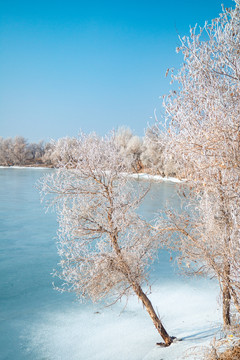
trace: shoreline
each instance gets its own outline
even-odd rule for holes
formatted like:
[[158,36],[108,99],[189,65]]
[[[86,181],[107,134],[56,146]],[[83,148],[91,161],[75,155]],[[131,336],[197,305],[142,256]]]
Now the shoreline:
[[54,169],[53,167],[43,166],[19,166],[15,165],[11,166],[2,166],[1,164],[0,169],[42,169],[40,170],[49,169]]
[[180,179],[173,177],[163,177],[160,175],[154,175],[146,173],[129,173],[128,176],[135,179],[140,180],[152,181],[167,182],[181,183],[187,181],[184,179]]
[[[131,178],[138,180],[152,181],[161,182],[165,182],[182,183],[186,181],[186,179],[180,179],[173,177],[163,177],[160,175],[154,175],[146,173],[124,173],[127,175]],[[52,167],[34,166],[19,166],[13,165],[15,166],[0,166],[0,169],[27,169],[51,170],[56,169]]]

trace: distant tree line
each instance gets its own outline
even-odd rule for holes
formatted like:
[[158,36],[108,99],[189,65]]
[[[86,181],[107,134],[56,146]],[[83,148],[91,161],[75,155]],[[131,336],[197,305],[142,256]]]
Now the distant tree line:
[[[113,135],[118,151],[126,160],[130,165],[129,172],[145,172],[153,174],[157,174],[163,176],[176,176],[178,172],[173,159],[165,157],[164,152],[166,145],[158,127],[154,125],[148,128],[143,138],[133,134],[130,128],[124,127],[120,127]],[[73,137],[66,137],[46,143],[43,141],[36,143],[29,143],[25,137],[17,136],[14,138],[5,138],[0,137],[0,166],[40,166],[57,167],[59,162],[64,160],[69,161],[77,142],[77,138]],[[61,149],[65,147],[72,150],[64,153],[65,159],[61,159],[62,153]]]
[[3,166],[15,166],[13,165],[22,166],[45,165],[52,165],[45,156],[51,146],[49,143],[45,144],[41,141],[37,143],[28,143],[27,139],[21,136],[17,136],[14,138],[9,138],[3,139],[5,138],[0,137],[0,165]]

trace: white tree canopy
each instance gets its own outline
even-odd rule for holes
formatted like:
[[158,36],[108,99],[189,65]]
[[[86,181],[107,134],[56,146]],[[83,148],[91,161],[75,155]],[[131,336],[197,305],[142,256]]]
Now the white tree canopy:
[[[239,1],[236,1],[235,9],[224,9],[221,15],[201,28],[194,27],[190,32],[190,37],[181,38],[181,45],[177,50],[184,55],[184,63],[181,69],[172,75],[173,82],[179,84],[179,89],[170,93],[165,99],[164,103],[166,110],[168,124],[166,156],[174,156],[182,173],[188,180],[189,187],[193,189],[192,206],[197,210],[194,224],[189,228],[189,218],[184,219],[177,216],[170,215],[171,221],[181,234],[177,245],[182,251],[182,258],[195,269],[197,264],[200,271],[214,274],[219,280],[223,296],[223,307],[229,312],[230,297],[234,300],[235,304],[239,311],[240,287],[239,277],[240,273],[240,193],[239,189],[240,179],[240,8]],[[229,313],[225,319],[226,325],[230,320]],[[195,202],[197,196],[199,201]]]
[[89,299],[97,301],[107,298],[114,302],[124,295],[136,294],[146,308],[155,326],[167,345],[171,345],[172,339],[167,333],[154,310],[150,301],[141,286],[148,284],[148,266],[156,254],[159,244],[157,240],[157,234],[153,227],[145,221],[137,214],[136,210],[148,189],[142,189],[139,183],[130,181],[124,172],[129,169],[128,160],[122,156],[118,150],[114,136],[101,138],[94,134],[88,135],[82,134],[74,140],[74,148],[68,138],[61,142],[58,169],[55,173],[45,176],[40,185],[43,195],[50,195],[50,204],[54,205],[57,211],[59,224],[58,239],[58,251],[61,258],[60,265],[62,270],[57,274],[63,281],[62,290],[73,291],[82,299]]

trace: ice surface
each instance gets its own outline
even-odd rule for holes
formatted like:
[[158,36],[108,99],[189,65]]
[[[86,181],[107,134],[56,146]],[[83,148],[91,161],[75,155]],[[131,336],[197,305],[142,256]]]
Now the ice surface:
[[[152,275],[154,281],[150,297],[170,335],[184,339],[166,348],[159,348],[154,344],[162,340],[153,325],[149,316],[137,299],[131,298],[126,308],[122,313],[125,303],[120,303],[111,308],[104,308],[100,305],[83,304],[75,303],[75,297],[70,294],[61,294],[53,290],[51,273],[58,260],[54,239],[57,227],[55,214],[51,213],[45,214],[43,207],[39,201],[39,195],[34,187],[37,180],[42,174],[53,170],[17,169],[0,169],[0,250],[1,254],[0,271],[1,275],[0,290],[0,360],[148,360],[168,360],[185,359],[185,350],[197,345],[209,344],[214,335],[218,333],[221,323],[221,310],[218,305],[218,289],[213,281],[194,279],[185,279],[177,276],[176,272],[169,262],[169,255],[166,251],[159,254],[159,263],[154,263]],[[171,194],[176,193],[178,185],[169,181],[162,183],[154,183],[148,196],[140,210],[144,216],[151,218],[152,214],[169,199]],[[172,205],[177,206],[177,196]]]
[[64,359],[113,360],[157,360],[162,359],[166,360],[185,359],[187,349],[197,346],[207,345],[214,336],[220,332],[220,314],[216,304],[217,289],[214,283],[210,285],[205,281],[197,281],[189,284],[182,282],[178,284],[168,284],[154,288],[154,293],[151,297],[152,302],[158,310],[163,322],[170,334],[183,340],[174,344],[167,348],[160,348],[154,344],[161,340],[148,315],[141,305],[133,297],[129,302],[127,308],[121,313],[124,304],[120,304],[111,309],[72,304],[60,312],[54,310],[45,314],[40,321],[28,327],[24,336],[29,340],[28,350],[37,359]]

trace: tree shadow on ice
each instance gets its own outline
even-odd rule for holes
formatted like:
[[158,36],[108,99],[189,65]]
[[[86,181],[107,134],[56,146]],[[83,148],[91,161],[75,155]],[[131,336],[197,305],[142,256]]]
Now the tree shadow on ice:
[[221,329],[221,327],[219,326],[207,330],[201,331],[199,331],[194,334],[189,335],[187,336],[181,337],[181,340],[184,341],[196,341],[208,338],[211,338],[215,336],[220,333]]

